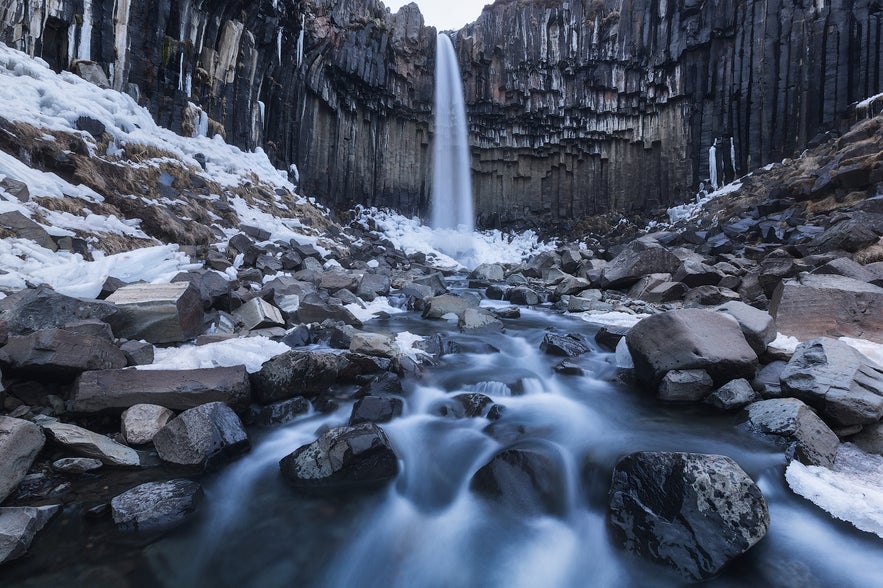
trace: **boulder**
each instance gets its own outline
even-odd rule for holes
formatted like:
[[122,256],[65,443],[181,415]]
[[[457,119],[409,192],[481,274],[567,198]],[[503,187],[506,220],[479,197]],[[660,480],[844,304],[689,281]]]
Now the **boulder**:
[[276,307],[257,296],[245,303],[232,313],[243,323],[244,329],[249,330],[278,326],[285,326],[285,321],[279,308]]
[[30,193],[27,183],[8,177],[4,177],[0,182],[0,188],[1,188],[21,202],[28,202],[30,199]]
[[638,239],[632,242],[618,255],[605,266],[601,273],[600,284],[603,289],[629,287],[646,274],[659,273],[667,273],[671,274],[678,270],[681,265],[681,260],[665,248],[652,241]]
[[743,408],[753,402],[760,400],[760,396],[746,379],[741,378],[733,380],[709,394],[705,400],[705,403],[715,408],[722,410],[734,410]]
[[57,422],[48,422],[41,426],[51,439],[78,454],[83,456],[100,460],[104,465],[135,468],[140,466],[140,459],[138,453],[133,449],[104,436],[75,425]]
[[705,369],[718,385],[737,377],[753,377],[757,364],[757,355],[748,344],[737,322],[721,313],[700,309],[680,309],[657,314],[643,319],[630,329],[625,339],[635,365],[636,375],[641,381],[655,389],[658,383],[667,372],[676,369]]
[[460,296],[448,294],[444,294],[429,299],[423,312],[423,318],[434,319],[439,319],[449,314],[453,314],[462,317],[466,310],[472,308],[478,308],[480,301],[477,297],[471,296]]
[[815,408],[826,421],[837,427],[875,423],[883,417],[883,367],[876,364],[842,341],[825,337],[821,337],[800,344],[781,374],[781,384],[784,395],[797,398]]
[[19,486],[45,443],[44,434],[39,427],[29,421],[4,416],[0,416],[0,504]]
[[841,251],[856,252],[876,242],[883,233],[883,215],[863,212],[852,212],[840,217],[840,220],[835,223],[813,239],[810,245],[815,252]]
[[98,459],[81,457],[79,458],[63,458],[56,460],[51,464],[54,471],[71,474],[80,474],[95,471],[102,468],[104,464]]
[[615,466],[610,494],[609,519],[614,541],[629,551],[674,570],[690,582],[702,581],[715,575],[727,564],[748,550],[765,536],[770,522],[767,504],[759,489],[747,474],[729,457],[691,453],[641,452],[623,457]]
[[566,481],[561,460],[547,451],[533,448],[512,448],[499,453],[475,473],[470,482],[470,490],[486,498],[499,503],[520,516],[527,515],[562,515],[566,510]]
[[319,281],[319,287],[327,290],[332,293],[343,289],[355,291],[358,281],[358,277],[338,270],[323,272]]
[[336,322],[341,322],[358,328],[362,326],[362,322],[348,309],[341,305],[326,304],[319,302],[301,300],[297,313],[298,320],[303,323],[320,323],[329,319]]
[[111,501],[111,511],[114,522],[120,529],[132,531],[153,531],[170,529],[184,523],[195,511],[203,496],[202,486],[194,481],[183,479],[174,480],[144,483],[114,497]]
[[358,332],[353,334],[350,340],[349,350],[353,352],[373,356],[391,358],[398,356],[400,352],[393,338],[388,335],[379,333]]
[[782,282],[773,295],[770,306],[770,314],[774,317],[779,332],[804,340],[822,336],[837,337],[845,336],[868,339],[883,344],[883,288],[842,276],[815,274],[802,274],[799,278]]
[[133,284],[119,289],[108,297],[107,301],[114,303],[119,311],[108,319],[116,336],[129,339],[142,339],[154,344],[182,342],[194,338],[204,331],[202,301],[198,291],[193,285],[187,282],[177,282],[169,284]]
[[381,423],[388,422],[402,414],[404,404],[402,399],[390,396],[364,396],[357,401],[353,407],[349,421],[349,425],[355,425],[366,422]]
[[10,335],[23,335],[46,329],[61,328],[72,322],[92,319],[105,320],[118,311],[113,304],[101,301],[86,301],[60,294],[48,287],[42,286],[35,289],[27,289],[14,294],[0,301],[0,321],[5,321]]
[[53,505],[36,507],[29,506],[21,507],[10,507],[0,508],[0,565],[25,555],[37,533],[41,530],[58,511],[61,507]]
[[263,426],[267,426],[283,424],[290,422],[300,415],[307,414],[310,410],[310,402],[301,396],[266,405],[251,405],[248,417],[248,423]]
[[832,467],[840,441],[830,428],[803,402],[794,398],[780,398],[751,403],[741,414],[741,426],[753,433],[771,440],[785,449],[785,454],[789,459],[795,459],[807,465],[816,465],[824,467]]
[[511,304],[533,306],[541,303],[541,300],[538,294],[532,289],[526,286],[517,286],[510,289],[506,292],[507,299]]
[[463,331],[474,332],[486,332],[501,331],[503,328],[503,324],[491,311],[480,308],[467,308],[458,321],[458,328]]
[[777,333],[776,323],[768,312],[760,310],[740,301],[731,301],[716,308],[717,311],[722,312],[736,319],[743,334],[748,343],[758,356],[762,356],[770,342],[775,340]]
[[576,295],[586,290],[590,289],[591,285],[589,281],[585,279],[571,276],[567,276],[557,285],[554,291],[554,295],[558,298],[564,295]]
[[302,491],[327,491],[372,488],[394,479],[399,471],[398,458],[383,430],[373,423],[364,423],[353,426],[333,428],[326,431],[315,441],[300,448],[280,460],[280,468],[283,475],[294,487]]
[[153,363],[155,358],[155,350],[153,345],[149,343],[141,341],[127,341],[120,345],[120,350],[124,353],[129,366],[144,365],[149,365]]
[[86,370],[98,370],[124,368],[128,363],[124,352],[105,338],[78,334],[62,329],[48,329],[21,336],[11,336],[0,352],[1,361],[12,370],[37,373],[43,376],[74,376]]
[[259,371],[251,375],[252,392],[256,401],[262,404],[267,404],[299,396],[316,396],[326,391],[337,380],[339,373],[338,356],[333,353],[293,350],[270,359],[264,363]]
[[505,274],[501,265],[495,264],[484,263],[475,268],[469,275],[469,279],[487,282],[502,282],[505,278]]
[[379,296],[385,296],[389,294],[390,290],[390,280],[388,276],[374,273],[365,273],[362,277],[356,290],[356,294],[365,301],[372,301]]
[[161,459],[168,463],[198,470],[207,470],[248,449],[250,445],[248,437],[238,416],[229,406],[220,402],[213,402],[184,411],[173,419],[154,436],[153,442]]
[[688,259],[672,274],[672,280],[676,282],[680,282],[691,288],[695,288],[701,286],[717,286],[723,277],[723,274],[716,268],[696,260]]
[[710,393],[714,386],[711,376],[704,369],[694,369],[690,370],[673,370],[666,373],[659,385],[657,395],[658,399],[667,402],[700,402]]
[[131,445],[140,445],[151,443],[155,435],[175,416],[173,411],[161,406],[152,404],[136,404],[123,412],[121,419],[121,432],[127,443]]
[[33,241],[38,245],[51,251],[56,251],[58,248],[56,243],[44,228],[17,210],[13,210],[4,213],[0,213],[0,227],[12,233],[16,237]]
[[185,410],[210,402],[220,401],[236,407],[247,406],[251,397],[249,377],[244,366],[235,366],[186,370],[112,370],[84,372],[75,382],[68,406],[73,413],[89,413],[125,409],[138,404],[156,404],[174,410]]
[[852,442],[865,452],[876,454],[883,455],[883,421],[877,423],[865,426],[860,433],[856,435],[852,438]]
[[847,257],[838,257],[813,270],[813,274],[821,274],[836,275],[853,279],[863,282],[871,282],[879,278],[878,274],[868,269]]
[[591,351],[591,347],[589,341],[583,336],[577,333],[570,333],[565,335],[561,335],[554,333],[547,333],[544,337],[540,345],[540,350],[547,354],[571,358]]

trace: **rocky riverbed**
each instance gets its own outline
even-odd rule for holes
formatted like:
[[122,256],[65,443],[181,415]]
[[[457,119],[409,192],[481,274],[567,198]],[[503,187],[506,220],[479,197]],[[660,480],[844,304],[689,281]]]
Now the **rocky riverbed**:
[[[883,199],[879,194],[882,117],[871,117],[798,158],[756,173],[647,227],[620,225],[555,244],[537,244],[516,259],[463,266],[423,243],[405,242],[389,227],[395,215],[374,211],[353,212],[346,223],[298,195],[285,174],[260,176],[261,154],[242,154],[206,137],[185,141],[161,133],[135,163],[138,132],[108,118],[106,104],[64,131],[6,118],[4,146],[21,145],[15,156],[2,152],[0,354],[2,413],[0,422],[0,575],[6,585],[345,585],[534,584],[577,585],[589,577],[604,585],[709,581],[731,586],[757,576],[770,585],[868,585],[883,559],[883,423],[883,327]],[[13,53],[5,61],[45,90],[86,91]],[[848,546],[850,566],[822,562],[834,544]],[[454,254],[482,249],[470,234]],[[495,235],[500,248],[517,239]]]

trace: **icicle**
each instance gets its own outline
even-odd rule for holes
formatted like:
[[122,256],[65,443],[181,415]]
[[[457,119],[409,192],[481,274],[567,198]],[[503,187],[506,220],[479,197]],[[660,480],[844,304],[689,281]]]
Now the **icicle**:
[[76,27],[72,25],[68,27],[68,38],[67,47],[68,51],[67,58],[67,63],[66,67],[70,67],[70,66],[76,57],[76,47],[75,42],[76,38]]
[[184,73],[183,75],[184,67],[184,52],[182,51],[180,55],[179,62],[178,90],[183,92],[184,88]]
[[186,96],[188,97],[192,96],[192,75],[189,71],[185,77],[185,84],[184,91]]
[[299,68],[302,63],[303,59],[304,43],[304,35],[305,19],[305,15],[302,14],[301,26],[298,38],[297,45],[297,61],[296,63]]
[[281,66],[282,60],[282,44],[283,30],[280,26],[277,31],[276,45],[278,62]]
[[716,139],[714,144],[709,148],[709,181],[713,190],[717,190],[718,188],[717,168],[716,155]]
[[739,176],[736,170],[736,159],[735,144],[735,140],[732,136],[730,140],[731,141],[730,150],[731,161],[733,170],[734,179]]
[[208,137],[209,129],[209,125],[208,116],[206,112],[201,110],[200,112],[198,125],[197,128],[197,136]]
[[91,40],[93,23],[92,20],[92,0],[84,0],[83,6],[82,23],[80,29],[80,43],[77,52],[77,59],[82,60],[91,60]]

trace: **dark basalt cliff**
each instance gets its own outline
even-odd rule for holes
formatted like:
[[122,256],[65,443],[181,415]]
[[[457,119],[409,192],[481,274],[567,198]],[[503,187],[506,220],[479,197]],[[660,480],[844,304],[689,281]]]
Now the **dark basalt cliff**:
[[[839,127],[852,102],[883,91],[883,3],[879,0],[743,0],[500,0],[454,36],[467,92],[477,210],[483,224],[557,222],[611,210],[625,211],[668,204],[686,198],[708,174],[709,148],[715,143],[720,179],[798,153],[820,132]],[[0,40],[44,58],[57,68],[87,69],[76,60],[95,60],[115,88],[129,92],[150,109],[160,123],[183,133],[222,132],[227,140],[247,149],[262,147],[281,168],[297,163],[302,191],[341,209],[357,204],[391,206],[408,213],[424,211],[428,202],[435,29],[426,27],[415,5],[391,15],[378,0],[201,0],[0,0]]]

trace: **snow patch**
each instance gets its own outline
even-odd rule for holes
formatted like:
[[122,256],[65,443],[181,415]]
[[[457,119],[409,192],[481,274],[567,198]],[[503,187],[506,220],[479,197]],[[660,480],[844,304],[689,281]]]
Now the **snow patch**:
[[200,346],[189,344],[174,348],[155,348],[154,363],[136,367],[142,370],[183,370],[244,365],[249,373],[254,373],[260,370],[263,363],[278,355],[290,351],[291,347],[262,336],[233,338]]
[[344,306],[361,322],[366,322],[373,319],[380,313],[385,313],[390,315],[405,312],[404,310],[391,306],[386,297],[378,297],[370,302],[365,302],[363,306],[356,303],[348,304]]

